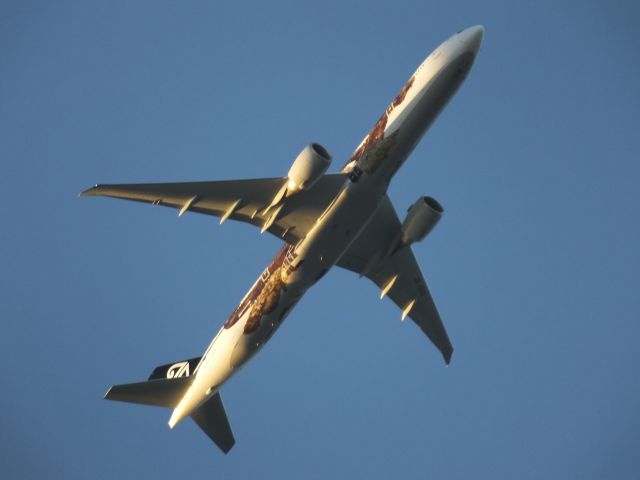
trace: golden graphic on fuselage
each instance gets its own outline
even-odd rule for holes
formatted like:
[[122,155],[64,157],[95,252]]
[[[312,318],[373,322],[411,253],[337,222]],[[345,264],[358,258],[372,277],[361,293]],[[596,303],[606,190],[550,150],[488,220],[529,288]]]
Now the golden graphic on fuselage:
[[360,168],[365,172],[369,174],[375,172],[378,168],[388,157],[391,149],[395,143],[397,138],[398,130],[397,130],[388,137],[382,139],[373,145],[369,149],[361,158],[359,162]]
[[251,307],[251,311],[244,327],[244,334],[249,334],[258,329],[262,316],[267,315],[275,310],[277,306],[283,290],[285,289],[285,285],[281,278],[280,271],[283,268],[281,267],[272,274],[264,285],[255,301]]
[[273,312],[278,305],[283,292],[286,291],[286,283],[291,273],[295,270],[291,263],[297,256],[294,245],[285,245],[278,253],[245,298],[232,314],[224,326],[227,330],[240,320],[248,309],[249,315],[243,329],[243,334],[250,334],[258,329],[263,316]]
[[395,108],[402,104],[406,97],[415,80],[415,76],[412,76],[382,115],[367,136],[364,141],[351,157],[345,166],[352,165],[354,161],[367,173],[371,174],[377,169],[388,156],[391,148],[395,142],[397,131],[386,139],[384,137],[386,127],[389,116]]

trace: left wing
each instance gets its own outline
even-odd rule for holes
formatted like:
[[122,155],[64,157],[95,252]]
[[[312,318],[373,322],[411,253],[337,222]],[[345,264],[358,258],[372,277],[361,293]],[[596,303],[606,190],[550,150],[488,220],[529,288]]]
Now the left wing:
[[353,271],[370,279],[382,290],[381,297],[388,295],[403,312],[402,319],[408,315],[421,329],[442,353],[447,365],[450,361],[453,348],[414,255],[410,247],[404,247],[392,254],[387,254],[402,226],[390,200],[386,195],[374,217],[338,263],[340,267]]
[[304,238],[315,222],[337,194],[346,179],[346,174],[324,174],[309,191],[302,191],[288,198],[278,198],[283,195],[286,178],[272,178],[203,182],[99,185],[82,192],[80,196],[104,196],[154,204],[180,209],[180,214],[189,211],[221,217],[221,223],[228,219],[240,221],[254,225],[284,239],[289,243],[295,243]]

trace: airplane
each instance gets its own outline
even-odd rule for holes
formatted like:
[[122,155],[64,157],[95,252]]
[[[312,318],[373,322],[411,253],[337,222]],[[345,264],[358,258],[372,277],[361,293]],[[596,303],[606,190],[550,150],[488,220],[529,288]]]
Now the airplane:
[[265,345],[307,290],[315,284],[335,265],[368,278],[380,288],[380,298],[388,297],[401,309],[401,318],[410,317],[440,351],[448,366],[453,348],[412,250],[411,245],[424,239],[440,220],[444,210],[438,201],[428,195],[418,198],[401,222],[387,194],[390,181],[467,76],[480,49],[484,33],[483,26],[474,26],[456,33],[435,49],[417,69],[354,152],[339,173],[326,173],[333,157],[318,142],[306,146],[295,159],[286,177],[186,183],[102,184],[82,192],[80,196],[105,196],[177,208],[179,217],[188,211],[220,217],[221,224],[230,219],[251,224],[284,240],[284,245],[252,286],[201,356],[160,366],[153,370],[147,381],[111,386],[104,399],[166,407],[173,409],[168,424],[171,429],[189,416],[225,454],[236,443],[220,395],[220,388]]

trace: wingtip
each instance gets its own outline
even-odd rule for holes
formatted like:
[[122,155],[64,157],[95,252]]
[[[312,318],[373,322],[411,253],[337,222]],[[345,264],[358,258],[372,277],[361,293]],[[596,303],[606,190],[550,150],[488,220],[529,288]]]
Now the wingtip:
[[226,455],[228,454],[235,445],[235,440],[234,438],[233,442],[228,445],[225,445],[223,449],[223,447],[220,447],[222,452]]
[[110,386],[106,392],[103,397],[103,399],[108,400],[110,399],[109,396],[110,393],[113,388],[113,386]]
[[100,186],[99,184],[95,184],[92,188],[91,186],[90,188],[80,192],[78,195],[80,197],[86,196],[90,196],[95,194],[95,190]]
[[450,349],[450,350],[443,352],[443,357],[445,362],[445,366],[448,367],[450,364],[452,356],[453,350],[454,349]]

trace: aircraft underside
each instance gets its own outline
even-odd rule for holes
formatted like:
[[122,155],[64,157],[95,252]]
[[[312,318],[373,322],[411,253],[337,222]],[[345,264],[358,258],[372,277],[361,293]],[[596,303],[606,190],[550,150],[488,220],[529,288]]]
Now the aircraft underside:
[[466,77],[479,50],[484,31],[482,27],[472,27],[456,34],[442,44],[423,62],[351,156],[339,174],[326,174],[331,158],[325,148],[315,143],[305,147],[293,164],[287,176],[264,179],[162,184],[99,185],[82,193],[87,196],[107,196],[179,208],[179,215],[190,212],[219,216],[221,224],[230,219],[249,223],[282,239],[285,243],[236,308],[201,357],[157,367],[146,382],[113,386],[104,397],[108,399],[173,408],[169,424],[172,428],[189,415],[226,454],[235,442],[219,392],[221,386],[265,345],[307,290],[323,277],[334,264],[371,279],[381,289],[380,298],[387,296],[401,309],[401,318],[410,317],[430,339],[449,363],[453,349],[410,245],[423,239],[434,227],[444,211],[441,205],[432,197],[420,197],[410,208],[402,223],[385,191],[394,175]]

